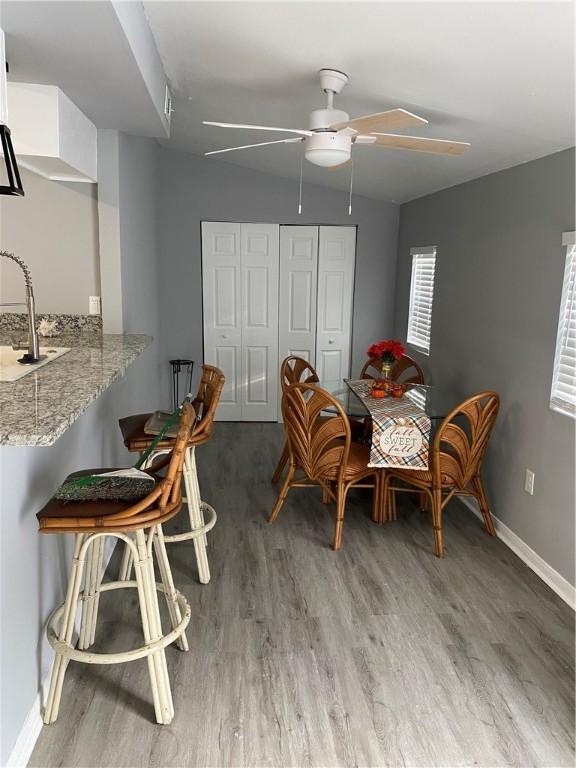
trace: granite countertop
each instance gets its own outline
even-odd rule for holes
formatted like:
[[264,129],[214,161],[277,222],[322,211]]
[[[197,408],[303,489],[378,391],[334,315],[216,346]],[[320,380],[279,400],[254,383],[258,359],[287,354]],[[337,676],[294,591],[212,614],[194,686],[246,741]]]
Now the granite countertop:
[[[34,372],[28,374],[15,382],[0,382],[0,444],[14,446],[51,446],[93,402],[117,379],[123,375],[128,367],[153,340],[149,335],[110,335],[91,336],[85,343],[71,348],[69,352]],[[55,339],[49,341],[57,346]]]

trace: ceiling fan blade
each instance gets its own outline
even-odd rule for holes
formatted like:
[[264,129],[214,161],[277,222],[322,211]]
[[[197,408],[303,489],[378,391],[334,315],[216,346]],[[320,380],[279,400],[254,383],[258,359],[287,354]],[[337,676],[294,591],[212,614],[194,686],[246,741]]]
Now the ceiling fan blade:
[[266,126],[247,124],[238,124],[219,122],[207,121],[203,121],[204,126],[205,125],[228,128],[260,130],[285,132],[298,134],[304,136],[311,136],[312,132],[308,130]]
[[280,140],[271,141],[233,147],[217,150],[205,152],[205,156],[229,152],[239,150],[269,145],[285,143],[291,143],[300,142],[304,139],[298,137],[296,138],[291,138]]
[[338,130],[350,128],[362,133],[369,133],[380,130],[395,129],[414,124],[428,124],[427,120],[405,110],[400,108],[363,116],[332,125],[331,128]]
[[464,142],[421,137],[408,136],[382,133],[373,133],[370,138],[374,137],[375,141],[372,144],[389,148],[409,150],[435,154],[456,155],[460,155],[470,148],[470,143]]

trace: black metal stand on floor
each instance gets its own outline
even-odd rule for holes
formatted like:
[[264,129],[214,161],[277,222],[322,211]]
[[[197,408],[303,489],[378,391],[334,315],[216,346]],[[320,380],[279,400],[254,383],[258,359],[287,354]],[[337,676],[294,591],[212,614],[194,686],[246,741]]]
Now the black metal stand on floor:
[[173,359],[169,361],[172,369],[172,409],[175,410],[180,404],[179,392],[180,376],[184,373],[186,386],[185,395],[191,392],[194,361],[189,359]]

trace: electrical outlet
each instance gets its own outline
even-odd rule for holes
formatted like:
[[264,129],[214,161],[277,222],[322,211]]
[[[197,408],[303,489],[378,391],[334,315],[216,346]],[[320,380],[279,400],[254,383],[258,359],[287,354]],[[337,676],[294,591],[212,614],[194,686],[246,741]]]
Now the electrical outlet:
[[100,296],[89,296],[89,315],[101,315],[101,301]]
[[529,494],[533,495],[534,491],[534,487],[535,473],[529,469],[526,469],[524,490]]

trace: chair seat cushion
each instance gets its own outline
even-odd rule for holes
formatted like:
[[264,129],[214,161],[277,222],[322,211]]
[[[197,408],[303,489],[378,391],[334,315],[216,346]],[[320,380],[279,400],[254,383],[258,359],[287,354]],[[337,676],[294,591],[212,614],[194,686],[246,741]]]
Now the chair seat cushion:
[[[134,502],[118,501],[87,501],[83,502],[75,501],[64,501],[53,497],[47,503],[36,515],[42,528],[42,521],[51,518],[98,518],[118,513],[133,506]],[[73,478],[113,471],[123,468],[98,468],[79,471],[69,475],[64,482]],[[155,480],[159,479],[150,473]]]
[[[124,444],[129,450],[143,450],[150,445],[154,438],[154,436],[146,434],[144,430],[144,426],[152,414],[148,413],[138,414],[126,417],[119,420],[119,426],[121,431]],[[131,447],[136,445],[139,447]]]
[[[144,428],[147,421],[153,415],[150,413],[143,413],[125,417],[119,420],[119,425],[124,443],[127,449],[132,452],[143,452],[149,447],[157,436],[146,433]],[[188,445],[199,445],[208,440],[210,436],[210,432],[206,431],[195,436],[193,429]],[[174,438],[166,438],[159,441],[156,447],[160,449],[165,448],[171,448],[174,443]]]
[[[124,444],[129,451],[134,452],[142,452],[150,446],[157,436],[153,435],[147,433],[144,428],[152,413],[143,413],[134,415],[120,419],[119,424]],[[167,438],[160,440],[157,444],[157,448],[171,448],[174,443],[174,438]]]

